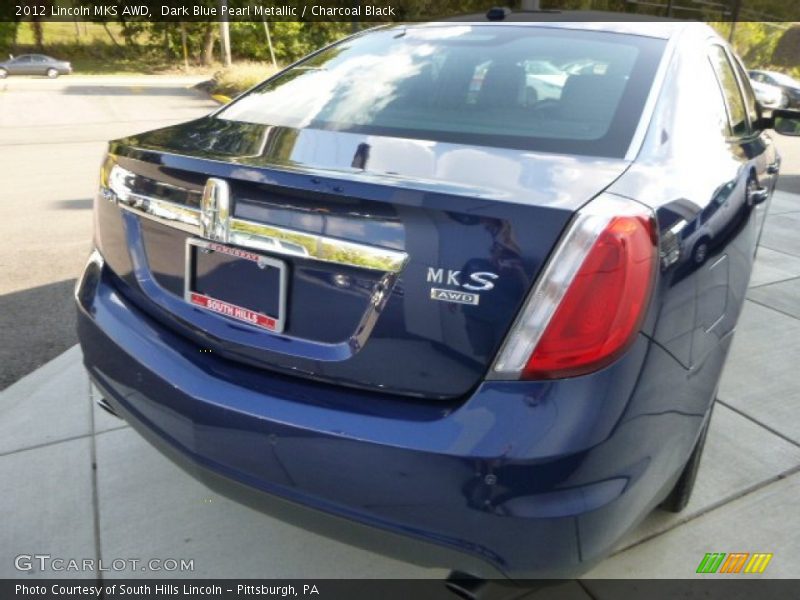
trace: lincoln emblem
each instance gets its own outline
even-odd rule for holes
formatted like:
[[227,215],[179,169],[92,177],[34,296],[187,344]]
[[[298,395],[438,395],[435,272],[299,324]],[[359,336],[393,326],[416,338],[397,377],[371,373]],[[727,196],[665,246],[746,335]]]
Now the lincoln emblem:
[[209,178],[204,188],[201,203],[201,212],[200,219],[202,235],[208,239],[221,242],[228,242],[230,207],[230,190],[226,181],[216,178]]

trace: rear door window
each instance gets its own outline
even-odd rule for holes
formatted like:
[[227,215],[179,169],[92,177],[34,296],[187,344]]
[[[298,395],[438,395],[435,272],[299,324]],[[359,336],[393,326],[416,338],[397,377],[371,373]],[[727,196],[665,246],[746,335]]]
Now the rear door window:
[[740,82],[740,87],[742,91],[748,116],[751,126],[758,122],[759,115],[757,105],[757,100],[746,72],[738,61],[734,59],[733,61],[735,68],[735,70]]
[[733,68],[724,49],[718,45],[713,45],[709,52],[709,57],[718,79],[726,104],[732,132],[735,137],[746,136],[750,132],[747,113],[742,93]]

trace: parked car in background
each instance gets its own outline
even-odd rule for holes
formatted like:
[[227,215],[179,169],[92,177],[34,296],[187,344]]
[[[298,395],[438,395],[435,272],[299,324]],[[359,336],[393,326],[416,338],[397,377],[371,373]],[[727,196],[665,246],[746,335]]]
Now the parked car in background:
[[[104,161],[95,203],[95,247],[75,290],[84,363],[107,409],[124,418],[161,451],[214,489],[288,521],[409,561],[485,577],[537,578],[581,573],[606,556],[656,506],[680,512],[690,498],[723,369],[748,286],[760,231],[781,162],[767,129],[796,132],[800,113],[776,110],[771,118],[760,114],[748,77],[729,45],[704,23],[539,23],[525,13],[509,13],[508,21],[390,25],[349,37],[293,65],[207,117],[112,141]],[[548,81],[560,94],[541,99],[526,90],[547,64],[571,67]]]
[[787,94],[780,88],[776,86],[764,83],[751,79],[751,84],[757,100],[765,108],[786,108],[789,102]]
[[781,89],[787,97],[787,108],[795,109],[800,107],[800,82],[789,76],[783,73],[774,71],[756,70],[751,70],[748,72],[751,79],[756,82],[775,86]]
[[28,54],[15,57],[11,56],[7,61],[0,62],[0,78],[4,78],[10,75],[42,75],[51,78],[56,78],[60,75],[70,74],[72,71],[72,67],[70,63],[66,61],[62,61],[43,54]]
[[548,61],[544,60],[536,60],[532,61],[525,61],[522,65],[526,72],[526,92],[529,98],[539,101],[549,99],[558,99],[560,96],[567,78],[568,74]]

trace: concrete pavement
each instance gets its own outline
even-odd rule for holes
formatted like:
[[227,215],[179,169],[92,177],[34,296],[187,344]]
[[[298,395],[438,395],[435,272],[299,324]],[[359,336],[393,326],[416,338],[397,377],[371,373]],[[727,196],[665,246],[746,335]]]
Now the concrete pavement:
[[[395,562],[297,529],[216,496],[168,462],[122,422],[96,408],[75,346],[0,393],[0,480],[7,483],[0,498],[0,511],[7,516],[0,530],[0,577],[72,575],[76,573],[17,572],[12,561],[17,554],[45,553],[64,558],[143,559],[194,559],[193,577],[442,577],[444,572]],[[800,486],[800,381],[795,371],[800,363],[800,242],[800,195],[778,192],[773,200],[744,311],[725,373],[695,493],[687,510],[678,516],[656,511],[623,541],[616,553],[587,576],[592,577],[691,577],[704,552],[774,552],[774,557],[763,577],[797,577],[794,558],[800,548],[800,513],[795,509]],[[72,310],[69,288],[85,256],[91,234],[90,200],[96,183],[96,170],[107,139],[201,115],[215,105],[185,87],[191,82],[154,80],[149,91],[143,81],[100,82],[66,78],[61,80],[7,80],[0,83],[0,162],[14,219],[0,220],[0,319],[6,348],[0,349],[0,363],[30,370],[32,363],[14,363],[21,351],[54,355],[72,344],[65,325],[35,316],[63,309],[63,321]],[[785,160],[781,186],[788,191],[800,178],[800,140],[777,139]],[[573,598],[601,597],[591,581],[552,592]],[[125,571],[104,576],[168,576],[180,573]],[[51,336],[64,347],[36,345],[39,334],[44,341]]]
[[198,117],[219,105],[190,88],[203,78],[193,77],[88,77],[66,76],[53,81],[45,78],[10,78],[0,81],[0,178],[3,184],[3,208],[6,216],[0,222],[0,328],[4,333],[0,353],[0,390],[76,343],[73,309],[69,292],[90,248],[92,227],[91,207],[101,161],[108,140]]

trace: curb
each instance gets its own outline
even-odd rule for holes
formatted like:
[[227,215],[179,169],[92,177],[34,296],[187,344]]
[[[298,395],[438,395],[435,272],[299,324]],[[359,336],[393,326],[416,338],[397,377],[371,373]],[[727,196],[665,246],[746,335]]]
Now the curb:
[[211,94],[211,98],[220,104],[226,104],[231,102],[232,98],[228,96],[220,94]]

